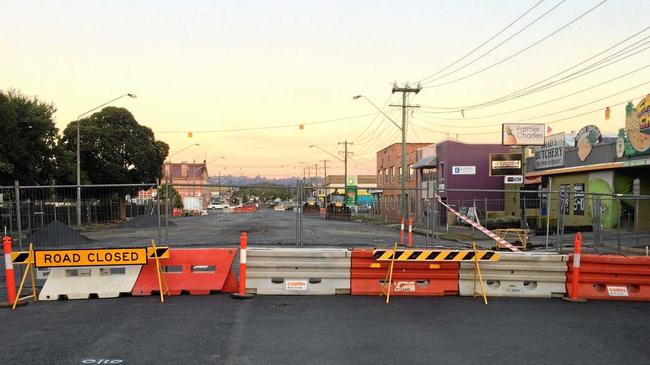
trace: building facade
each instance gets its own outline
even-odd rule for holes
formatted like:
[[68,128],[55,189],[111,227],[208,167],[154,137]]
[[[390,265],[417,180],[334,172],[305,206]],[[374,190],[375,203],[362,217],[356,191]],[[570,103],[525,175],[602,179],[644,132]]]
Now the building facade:
[[204,162],[194,163],[183,162],[177,163],[169,162],[165,162],[163,171],[164,175],[162,183],[170,183],[182,198],[191,197],[199,197],[204,208],[209,204],[210,198],[210,192],[208,187],[209,181],[209,177],[206,163]]
[[[396,220],[401,218],[401,180],[402,176],[401,165],[401,156],[402,152],[401,143],[395,143],[377,152],[377,189],[381,191],[378,202],[379,212],[385,219],[391,219]],[[406,204],[407,216],[415,217],[418,211],[417,206],[418,195],[417,190],[417,179],[414,166],[417,161],[417,152],[418,148],[426,147],[432,143],[408,143],[406,146],[406,166],[407,170],[406,191]]]

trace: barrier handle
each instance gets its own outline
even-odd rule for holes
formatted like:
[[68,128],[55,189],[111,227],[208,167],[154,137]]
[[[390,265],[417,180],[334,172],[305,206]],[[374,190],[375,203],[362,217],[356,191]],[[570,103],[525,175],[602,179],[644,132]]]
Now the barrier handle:
[[574,254],[573,259],[572,282],[572,290],[570,298],[574,300],[578,299],[578,286],[580,274],[581,249],[582,243],[582,236],[580,232],[575,234],[574,243]]
[[6,275],[6,281],[8,301],[11,304],[15,303],[16,297],[15,278],[14,273],[13,264],[11,256],[12,252],[12,244],[11,237],[7,236],[3,236],[3,245],[5,265]]
[[404,238],[405,220],[403,216],[401,220],[400,238],[400,244],[403,245],[404,243]]
[[240,252],[239,275],[239,295],[244,296],[246,295],[246,272],[247,250],[247,236],[246,232],[242,232],[240,236]]
[[413,220],[412,217],[409,217],[408,222],[408,247],[412,247],[412,224]]

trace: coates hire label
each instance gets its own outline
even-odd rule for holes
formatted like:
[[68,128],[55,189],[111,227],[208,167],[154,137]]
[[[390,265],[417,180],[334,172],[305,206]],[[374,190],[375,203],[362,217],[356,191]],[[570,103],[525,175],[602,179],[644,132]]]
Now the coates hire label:
[[540,146],[544,145],[545,128],[545,124],[531,124],[509,123],[504,123],[502,126],[502,144],[508,146]]
[[564,151],[566,146],[565,137],[565,133],[560,133],[552,135],[546,137],[544,146],[536,149],[534,157],[534,166],[536,170],[564,166]]
[[285,282],[285,288],[286,290],[295,291],[307,291],[308,287],[307,281],[305,280],[289,280]]

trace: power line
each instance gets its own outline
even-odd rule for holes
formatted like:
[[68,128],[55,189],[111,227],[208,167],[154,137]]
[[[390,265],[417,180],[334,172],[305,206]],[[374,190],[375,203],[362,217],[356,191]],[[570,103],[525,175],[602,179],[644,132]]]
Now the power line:
[[[547,125],[549,124],[553,124],[572,119],[588,115],[599,112],[603,112],[604,108],[600,108],[592,110],[582,113],[573,115],[566,117],[545,122],[539,122]],[[490,134],[501,133],[501,130],[494,130],[496,131],[491,131],[471,133],[456,133],[459,135],[469,136],[472,135],[486,135]],[[428,131],[440,134],[448,134],[448,131],[443,131],[435,130],[418,125],[419,128],[424,129]],[[613,104],[609,104],[608,107],[614,107],[618,106],[623,105],[629,102],[630,98],[623,101]],[[646,96],[646,93],[638,96],[631,98],[632,99],[642,98]]]
[[[446,107],[435,107],[423,105],[422,108],[426,109],[441,110],[445,111],[431,112],[429,113],[436,114],[456,113],[458,112],[478,109],[497,104],[532,94],[541,90],[545,87],[551,85],[556,86],[560,84],[554,84],[557,80],[534,89],[534,87],[576,68],[610,51],[643,33],[647,31],[650,27],[646,27],[619,42],[596,54],[572,66],[542,80],[536,82],[523,88],[489,101],[481,103],[462,106]],[[581,69],[564,77],[575,75],[594,67],[600,63],[610,61],[616,57],[634,50],[634,46],[648,38],[646,37],[627,46],[613,54],[608,56],[603,59]],[[605,67],[624,60],[644,50],[643,50],[614,61],[598,69],[601,69]],[[586,73],[579,77],[589,74]]]
[[[379,111],[368,125],[356,138],[352,139],[353,142],[358,140],[362,135],[368,131],[370,127],[374,124],[377,119],[382,113],[380,112]],[[381,109],[383,110],[386,107],[393,95],[389,95],[385,102],[384,103]]]
[[509,60],[515,57],[539,44],[563,30],[573,24],[599,7],[603,4],[609,0],[603,0],[595,6],[556,30],[546,36],[526,47],[503,59],[495,63],[476,71],[464,76],[448,81],[433,85],[425,86],[422,87],[429,88],[433,88],[447,85],[461,81],[478,74],[488,70]]
[[[275,129],[287,128],[291,127],[293,128],[301,126],[309,125],[313,125],[338,122],[355,119],[362,118],[370,116],[375,115],[375,113],[365,114],[357,115],[346,117],[316,121],[311,122],[295,123],[275,126],[257,127],[246,128],[226,129],[208,130],[204,130],[192,131],[192,133],[225,133],[230,132],[253,131]],[[157,133],[187,133],[187,129],[182,131],[154,131]]]
[[[538,115],[529,118],[516,120],[510,123],[524,122],[534,120],[545,117],[551,116],[578,109],[588,105],[594,104],[615,96],[616,96],[645,85],[650,84],[650,81],[647,81],[621,91],[591,101],[580,105],[569,108],[563,110],[542,115]],[[469,126],[447,126],[445,127],[460,128],[475,128],[486,127],[501,126],[502,123],[495,124],[487,125],[475,126],[477,125]]]
[[435,73],[419,81],[424,85],[431,83],[457,72],[471,65],[491,53],[495,50],[515,37],[550,13],[566,1],[567,0],[563,0],[525,26],[515,33],[487,51],[471,61],[447,73],[427,81],[423,81],[433,77],[464,59],[489,42],[516,23],[518,21],[543,2],[545,0],[541,0],[523,14],[521,15],[511,23],[472,51],[450,65]]
[[[570,97],[593,89],[630,75],[650,67],[650,64],[644,66],[610,79],[580,90],[555,98],[524,107],[507,111],[474,117],[454,118],[445,118],[437,117],[431,119],[452,121],[459,120],[476,120],[509,114],[529,109],[543,105]],[[427,110],[420,113],[428,114]]]

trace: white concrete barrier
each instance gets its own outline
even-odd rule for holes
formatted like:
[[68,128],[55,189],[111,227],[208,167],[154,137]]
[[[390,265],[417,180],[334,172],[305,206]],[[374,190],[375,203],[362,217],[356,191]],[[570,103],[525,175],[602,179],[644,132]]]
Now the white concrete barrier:
[[39,294],[39,300],[56,300],[64,298],[71,299],[89,299],[92,295],[101,298],[112,298],[117,297],[122,293],[126,293],[130,294],[141,270],[141,265],[134,265],[132,266],[108,266],[86,267],[62,268],[51,268],[44,285]]
[[[514,253],[502,253],[500,261],[480,263],[481,272],[485,283],[487,296],[502,297],[528,297],[547,298],[564,296],[566,291],[565,286],[568,256],[552,254]],[[459,295],[464,296],[472,296],[474,292],[474,262],[461,262],[459,274]],[[482,288],[477,279],[475,291],[482,295]]]
[[249,247],[247,254],[247,268],[246,287],[248,293],[262,295],[325,295],[350,294],[350,279],[351,251],[345,249],[323,248],[269,248]]

